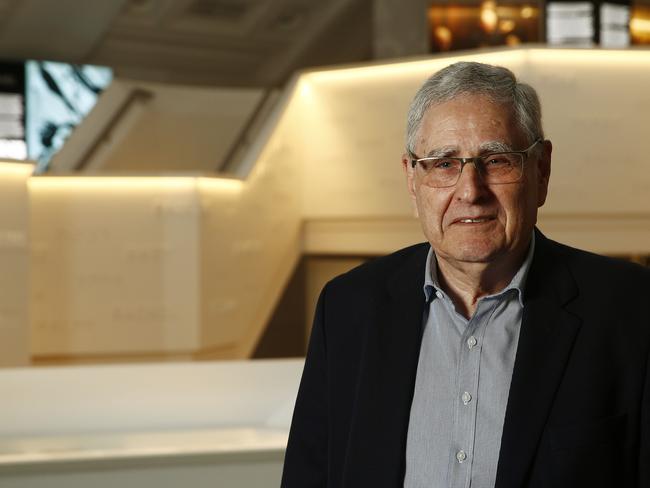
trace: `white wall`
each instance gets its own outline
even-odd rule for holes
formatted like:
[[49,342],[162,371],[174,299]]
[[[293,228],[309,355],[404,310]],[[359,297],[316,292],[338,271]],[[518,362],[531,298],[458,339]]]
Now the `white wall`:
[[0,484],[3,488],[74,487],[132,487],[225,486],[255,488],[279,486],[283,458],[294,401],[303,364],[302,360],[259,361],[38,368],[17,368],[0,370],[0,418],[4,419],[0,426]]

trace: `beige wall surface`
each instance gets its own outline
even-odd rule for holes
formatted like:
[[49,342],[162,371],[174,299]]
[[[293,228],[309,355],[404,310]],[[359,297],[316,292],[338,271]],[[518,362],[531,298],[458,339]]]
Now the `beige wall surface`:
[[29,236],[28,229],[28,203],[27,180],[33,169],[31,164],[22,163],[0,162],[0,337],[0,366],[14,366],[28,364],[30,359],[29,337],[28,262]]
[[[547,136],[554,144],[551,190],[544,212],[549,213],[601,215],[648,215],[650,211],[650,173],[643,155],[648,133],[647,115],[650,111],[650,51],[569,51],[555,58],[552,51],[536,50],[530,52],[527,63],[522,72],[533,86],[538,87],[542,103]],[[553,69],[541,69],[546,66]]]
[[196,186],[194,180],[138,179],[124,182],[113,179],[95,179],[73,182],[66,178],[35,178],[30,181],[31,209],[31,300],[32,354],[37,358],[64,355],[150,354],[164,352],[188,355],[199,347],[199,264],[198,260],[199,210]]
[[30,185],[33,271],[31,289],[33,353],[45,356],[116,354],[120,352],[210,358],[246,357],[251,354],[301,254],[357,256],[383,254],[422,239],[417,221],[412,216],[399,160],[402,150],[405,113],[414,91],[430,73],[455,60],[468,59],[506,65],[537,87],[541,95],[547,134],[555,145],[549,202],[541,211],[540,225],[551,237],[596,251],[619,254],[650,252],[650,174],[643,159],[650,101],[650,51],[556,50],[535,48],[464,54],[460,56],[430,58],[403,63],[304,73],[295,80],[247,157],[252,169],[240,181],[215,178],[162,178],[160,184],[137,178],[33,178]]

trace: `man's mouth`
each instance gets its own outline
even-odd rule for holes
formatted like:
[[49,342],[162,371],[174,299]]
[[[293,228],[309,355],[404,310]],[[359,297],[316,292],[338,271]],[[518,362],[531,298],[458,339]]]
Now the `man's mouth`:
[[457,223],[472,224],[477,223],[481,223],[486,222],[492,220],[492,217],[479,217],[475,218],[463,218],[456,220]]

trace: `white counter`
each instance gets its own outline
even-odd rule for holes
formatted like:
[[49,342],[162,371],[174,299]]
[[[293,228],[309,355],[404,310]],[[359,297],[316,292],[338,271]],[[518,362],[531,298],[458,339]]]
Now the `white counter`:
[[302,365],[302,360],[259,361],[61,368],[29,368],[0,371],[0,418],[5,419],[0,426],[0,488],[104,487],[176,487],[191,483],[192,487],[230,487],[255,488],[279,486],[282,462],[288,434],[288,428]]

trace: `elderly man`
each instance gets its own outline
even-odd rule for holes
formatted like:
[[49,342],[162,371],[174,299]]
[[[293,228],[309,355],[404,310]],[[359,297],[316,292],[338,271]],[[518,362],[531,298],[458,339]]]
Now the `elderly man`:
[[547,239],[535,227],[538,208],[545,203],[550,173],[552,143],[544,139],[539,101],[535,91],[504,68],[467,62],[453,64],[430,77],[417,93],[408,114],[407,151],[402,159],[408,190],[428,243],[417,245],[363,265],[326,284],[319,301],[287,449],[282,486],[286,488],[329,487],[469,487],[473,488],[650,487],[650,272],[641,267],[573,249]]

